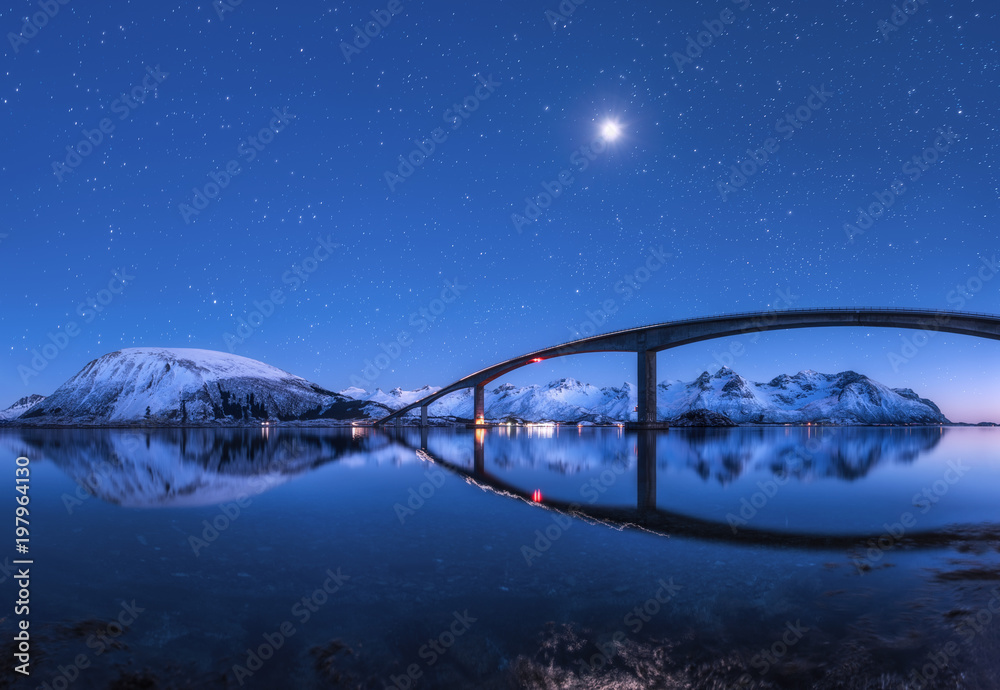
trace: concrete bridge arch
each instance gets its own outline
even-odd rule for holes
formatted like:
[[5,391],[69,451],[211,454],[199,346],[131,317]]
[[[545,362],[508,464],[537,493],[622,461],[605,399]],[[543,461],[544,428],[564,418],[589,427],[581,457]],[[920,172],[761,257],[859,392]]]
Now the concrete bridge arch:
[[595,352],[633,352],[637,355],[638,424],[656,425],[656,354],[661,351],[697,342],[756,332],[793,329],[842,326],[896,328],[944,332],[1000,340],[1000,315],[942,310],[921,309],[856,307],[843,308],[794,309],[781,311],[749,312],[674,321],[616,331],[587,337],[540,350],[507,360],[473,373],[375,422],[376,427],[400,418],[420,407],[422,424],[426,424],[429,405],[448,394],[468,388],[474,388],[474,419],[478,424],[485,420],[485,385],[497,378],[527,365],[556,357]]

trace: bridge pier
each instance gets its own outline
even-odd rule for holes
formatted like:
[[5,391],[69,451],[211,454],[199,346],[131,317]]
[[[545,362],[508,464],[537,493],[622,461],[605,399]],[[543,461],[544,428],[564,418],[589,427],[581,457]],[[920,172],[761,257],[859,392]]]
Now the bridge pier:
[[637,425],[655,424],[657,420],[656,397],[656,380],[657,376],[656,359],[657,353],[654,351],[645,350],[637,352]]
[[420,423],[421,427],[426,428],[428,425],[428,405],[422,405],[421,408],[421,418]]
[[485,424],[485,384],[477,384],[474,388],[474,424]]

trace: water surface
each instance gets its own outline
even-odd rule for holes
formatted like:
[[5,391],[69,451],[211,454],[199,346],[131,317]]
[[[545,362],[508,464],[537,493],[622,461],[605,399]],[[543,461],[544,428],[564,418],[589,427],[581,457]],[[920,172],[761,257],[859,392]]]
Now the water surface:
[[[679,688],[918,687],[987,688],[999,677],[1000,547],[1000,436],[995,429],[770,427],[640,433],[613,429],[563,427],[478,430],[263,429],[259,430],[8,430],[0,433],[4,456],[31,458],[33,675],[26,684],[5,669],[10,687],[293,688]],[[14,617],[0,623],[8,640]]]

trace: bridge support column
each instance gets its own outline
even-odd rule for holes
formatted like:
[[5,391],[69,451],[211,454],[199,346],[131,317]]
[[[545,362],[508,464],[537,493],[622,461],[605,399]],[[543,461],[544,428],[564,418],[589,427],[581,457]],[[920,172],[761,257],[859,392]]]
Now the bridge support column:
[[479,384],[474,387],[474,424],[483,424],[485,421],[485,384]]
[[638,352],[637,381],[638,396],[637,403],[637,421],[639,425],[656,423],[657,419],[656,400],[656,352],[647,350]]
[[421,406],[421,418],[420,423],[421,427],[428,427],[428,405],[423,405],[425,406]]

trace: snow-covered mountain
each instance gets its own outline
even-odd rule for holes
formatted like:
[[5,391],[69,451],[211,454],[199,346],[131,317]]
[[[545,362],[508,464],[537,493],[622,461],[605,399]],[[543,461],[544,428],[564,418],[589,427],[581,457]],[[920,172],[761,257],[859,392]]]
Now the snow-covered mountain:
[[339,392],[339,395],[356,400],[362,400],[383,405],[391,410],[395,410],[419,400],[438,391],[440,387],[425,386],[412,391],[404,391],[398,387],[386,392],[377,387],[372,394],[357,387],[350,387]]
[[0,411],[0,421],[6,421],[15,419],[19,417],[27,411],[37,403],[45,399],[45,397],[37,394],[31,394],[31,395],[20,398],[7,408]]
[[852,370],[831,375],[806,370],[792,376],[781,375],[765,383],[750,382],[729,368],[724,367],[711,376],[706,372],[691,383],[660,384],[658,395],[658,409],[661,415],[669,418],[693,409],[703,408],[722,414],[739,423],[794,423],[819,422],[841,424],[949,423],[935,403],[920,397],[910,389],[892,389]]
[[[414,391],[376,389],[372,394],[354,387],[338,393],[269,365],[233,354],[194,349],[134,348],[113,352],[91,362],[48,397],[28,396],[0,414],[0,420],[8,424],[85,426],[147,424],[154,425],[253,424],[268,420],[287,421],[372,419],[412,403],[440,389],[428,386]],[[724,367],[714,374],[704,373],[692,382],[665,381],[657,387],[657,406],[659,419],[729,419],[738,423],[925,424],[949,423],[936,405],[908,389],[891,389],[853,371],[830,375],[805,370],[793,376],[781,375],[766,383],[753,383]],[[543,385],[517,387],[506,382],[486,391],[487,419],[603,423],[635,419],[636,386],[627,382],[620,387],[597,387],[568,377]],[[472,391],[468,389],[443,398],[430,406],[431,416],[446,419],[471,419],[473,406]]]
[[[706,372],[692,382],[664,381],[658,385],[657,406],[659,419],[673,419],[697,410],[723,415],[738,423],[925,424],[950,423],[932,401],[920,397],[910,389],[892,389],[853,371],[830,375],[806,370],[792,376],[781,375],[765,383],[750,382],[725,366],[714,374]],[[514,418],[533,421],[602,422],[635,420],[636,386],[627,382],[620,387],[597,387],[567,377],[547,384],[519,387],[504,383],[486,391],[486,416],[490,421]],[[353,387],[341,393],[357,400],[373,400],[397,410],[439,389],[425,388],[418,391],[365,392]],[[465,390],[445,397],[429,406],[429,414],[436,417],[468,419],[472,417],[472,390]]]
[[49,396],[18,418],[18,424],[52,424],[87,425],[146,423],[156,424],[247,423],[265,420],[283,421],[322,418],[362,418],[373,408],[378,417],[385,409],[371,404],[360,404],[299,377],[258,361],[231,354],[197,349],[132,348],[111,353],[91,362]]
[[[599,388],[568,377],[543,385],[534,385],[518,388],[508,382],[487,390],[487,417],[494,420],[512,418],[533,421],[574,421],[611,422],[623,419],[635,407],[636,387],[627,381],[621,388],[611,387]],[[393,410],[397,410],[441,389],[426,386],[416,391],[403,391],[397,388],[387,393],[377,388],[372,394],[354,387],[340,393],[360,400],[378,402]],[[471,419],[473,413],[473,394],[470,388],[447,396],[431,404],[428,414],[433,417]]]

